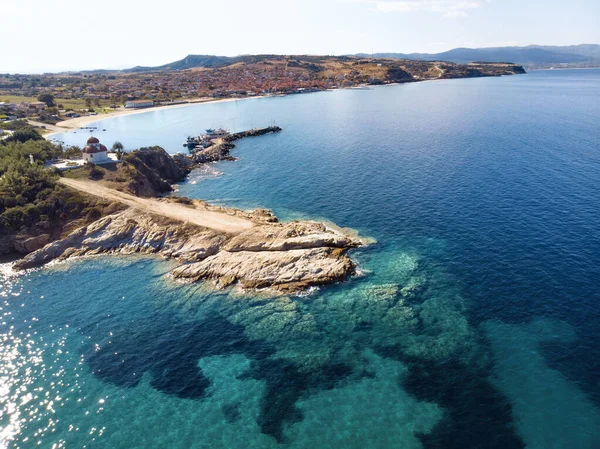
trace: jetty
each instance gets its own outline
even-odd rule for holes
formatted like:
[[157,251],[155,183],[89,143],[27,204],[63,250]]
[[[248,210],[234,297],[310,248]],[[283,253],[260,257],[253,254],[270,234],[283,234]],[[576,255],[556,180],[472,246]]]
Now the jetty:
[[270,126],[263,128],[257,128],[245,131],[235,133],[231,133],[223,129],[208,129],[206,134],[196,137],[188,137],[186,142],[183,145],[188,148],[192,160],[196,163],[201,163],[214,162],[222,160],[236,160],[229,153],[235,146],[232,142],[248,137],[252,137],[275,133],[283,130],[278,126]]
[[244,138],[249,137],[259,136],[271,133],[275,133],[283,130],[278,126],[270,126],[265,128],[257,128],[246,131],[235,133],[229,134],[229,136],[224,137],[224,140],[231,142]]

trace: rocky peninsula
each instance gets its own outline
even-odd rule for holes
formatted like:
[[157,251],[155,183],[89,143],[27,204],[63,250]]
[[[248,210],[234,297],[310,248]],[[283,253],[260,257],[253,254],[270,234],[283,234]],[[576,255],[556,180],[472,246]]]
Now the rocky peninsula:
[[55,260],[64,260],[76,257],[103,254],[153,254],[177,261],[177,266],[170,272],[174,278],[192,282],[207,280],[218,289],[234,286],[244,289],[265,289],[288,293],[299,292],[309,287],[343,281],[355,272],[355,265],[348,255],[348,250],[366,244],[363,240],[354,235],[321,223],[309,221],[296,221],[281,223],[270,211],[262,209],[249,212],[210,205],[202,201],[179,197],[156,198],[162,193],[171,190],[171,184],[183,180],[196,165],[193,157],[172,157],[159,147],[153,147],[126,154],[121,163],[103,167],[93,166],[68,172],[59,182],[64,186],[121,206],[119,210],[82,226],[28,254],[13,265],[17,270],[41,266]]

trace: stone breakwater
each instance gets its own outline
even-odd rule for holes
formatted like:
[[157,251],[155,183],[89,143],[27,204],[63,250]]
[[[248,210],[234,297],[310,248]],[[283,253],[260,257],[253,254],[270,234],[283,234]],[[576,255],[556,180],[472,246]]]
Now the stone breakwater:
[[211,145],[204,149],[194,152],[190,157],[193,162],[199,164],[224,160],[236,160],[230,154],[231,149],[235,148],[233,142],[247,137],[252,137],[279,132],[283,130],[278,126],[270,126],[270,127],[254,129],[237,133],[233,133],[221,138],[214,139]]
[[190,281],[208,280],[217,288],[237,286],[243,289],[266,289],[289,293],[298,292],[310,287],[342,281],[355,272],[355,265],[346,253],[348,249],[361,246],[364,242],[358,238],[327,227],[321,223],[302,221],[279,223],[270,211],[262,210],[251,212],[212,206],[200,201],[191,201],[189,206],[203,210],[209,209],[246,218],[253,222],[253,227],[236,235],[209,229],[131,208],[119,213],[107,216],[89,225],[81,227],[62,239],[51,243],[29,254],[15,264],[15,269],[25,269],[43,265],[54,260],[64,260],[80,256],[104,254],[156,254],[181,263],[170,272],[174,278]]

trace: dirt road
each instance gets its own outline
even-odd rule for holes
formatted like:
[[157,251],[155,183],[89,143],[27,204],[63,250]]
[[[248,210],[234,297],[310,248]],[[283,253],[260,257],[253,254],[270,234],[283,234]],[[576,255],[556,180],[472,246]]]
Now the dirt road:
[[144,212],[149,212],[192,224],[232,234],[238,234],[254,226],[253,221],[223,213],[193,208],[176,203],[164,202],[149,198],[142,198],[105,187],[95,181],[60,178],[60,182],[70,187],[108,200],[117,201],[133,208],[137,208]]

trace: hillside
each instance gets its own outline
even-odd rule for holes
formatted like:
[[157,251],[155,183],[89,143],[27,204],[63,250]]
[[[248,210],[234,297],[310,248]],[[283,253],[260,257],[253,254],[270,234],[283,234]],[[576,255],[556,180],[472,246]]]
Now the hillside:
[[[433,61],[448,61],[456,63],[466,63],[474,61],[487,62],[510,62],[532,68],[557,67],[587,67],[600,66],[600,45],[592,44],[582,44],[570,46],[541,46],[535,45],[523,47],[464,48],[457,48],[441,53],[413,53],[409,54],[399,53],[376,53],[371,56],[378,58],[386,58]],[[365,57],[367,54],[357,54],[358,57]]]
[[137,66],[130,69],[123,70],[123,72],[138,72],[153,71],[176,70],[182,70],[192,68],[216,68],[225,66],[237,62],[238,58],[206,55],[189,55],[181,60],[155,67],[149,67]]
[[130,69],[123,70],[123,72],[150,72],[176,70],[183,70],[197,68],[220,68],[238,64],[253,64],[272,61],[299,60],[310,63],[318,63],[333,59],[343,61],[347,61],[351,57],[343,56],[323,56],[301,55],[283,55],[266,54],[262,55],[242,55],[233,57],[209,55],[189,55],[180,60],[165,64],[160,66],[150,67],[137,66]]
[[[138,67],[127,70],[129,74],[172,72],[203,70],[206,76],[213,72],[221,81],[232,75],[238,80],[250,74],[254,74],[256,79],[280,76],[297,80],[292,84],[306,88],[326,88],[325,83],[335,83],[348,86],[365,83],[378,84],[393,82],[407,82],[428,79],[491,76],[524,73],[522,67],[509,63],[480,63],[460,64],[440,61],[436,62],[418,61],[407,59],[400,60],[381,57],[375,58],[344,56],[288,55],[248,55],[233,57],[227,57],[200,55],[189,55],[181,60],[155,67]],[[248,88],[257,88],[249,83]],[[234,89],[234,85],[227,88]]]

